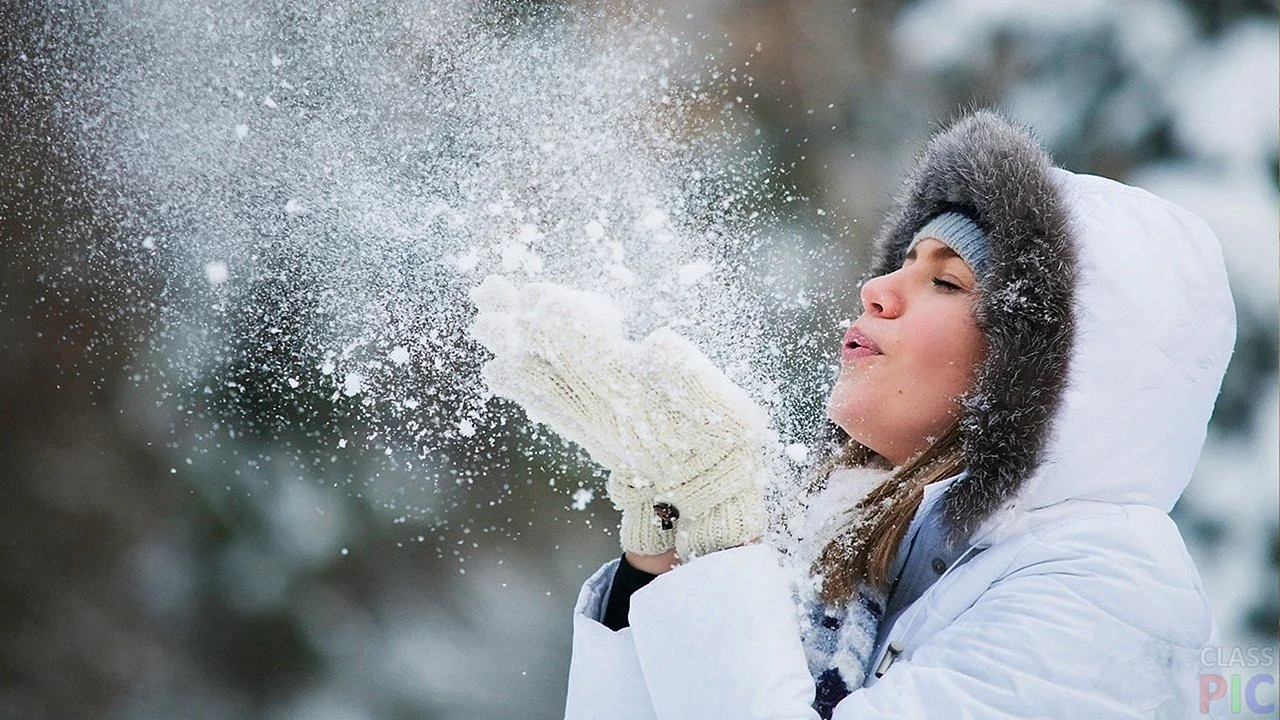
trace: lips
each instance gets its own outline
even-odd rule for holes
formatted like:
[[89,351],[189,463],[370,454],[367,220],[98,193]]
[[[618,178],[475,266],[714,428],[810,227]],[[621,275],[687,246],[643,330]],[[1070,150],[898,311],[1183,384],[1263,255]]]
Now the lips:
[[853,360],[880,355],[883,353],[873,340],[855,326],[851,326],[846,333],[842,350],[842,359]]

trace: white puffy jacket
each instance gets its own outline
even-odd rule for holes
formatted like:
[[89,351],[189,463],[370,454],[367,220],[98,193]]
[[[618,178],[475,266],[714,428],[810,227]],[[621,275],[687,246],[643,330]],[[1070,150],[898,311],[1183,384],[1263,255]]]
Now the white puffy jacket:
[[[1169,511],[1191,477],[1234,339],[1234,313],[1218,242],[1202,220],[1148,193],[1109,180],[1052,169],[1049,177],[1065,202],[1076,255],[1075,333],[1066,388],[1036,471],[969,537],[973,555],[945,572],[892,626],[888,644],[896,653],[884,676],[851,693],[834,710],[836,720],[891,718],[1199,718],[1197,665],[1203,648],[1217,640],[1204,590]],[[798,720],[818,717],[810,707],[814,691],[797,630],[797,611],[774,549],[755,545],[710,554],[663,575],[631,597],[630,627],[613,633],[599,623],[614,564],[607,565],[586,582],[576,606],[566,718],[747,719]]]

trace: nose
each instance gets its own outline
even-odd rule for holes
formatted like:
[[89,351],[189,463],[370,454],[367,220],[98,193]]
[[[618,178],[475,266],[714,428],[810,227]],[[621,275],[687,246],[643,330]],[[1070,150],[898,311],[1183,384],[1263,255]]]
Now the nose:
[[901,312],[901,299],[894,282],[896,272],[875,277],[868,280],[863,284],[860,290],[860,296],[865,313],[880,317],[891,318],[895,317]]

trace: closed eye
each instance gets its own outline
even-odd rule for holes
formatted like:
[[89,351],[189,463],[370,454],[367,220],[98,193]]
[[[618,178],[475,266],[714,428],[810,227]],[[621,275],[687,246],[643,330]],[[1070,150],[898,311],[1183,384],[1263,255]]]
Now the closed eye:
[[964,289],[959,285],[937,277],[933,277],[932,280],[933,285],[947,292],[961,291]]

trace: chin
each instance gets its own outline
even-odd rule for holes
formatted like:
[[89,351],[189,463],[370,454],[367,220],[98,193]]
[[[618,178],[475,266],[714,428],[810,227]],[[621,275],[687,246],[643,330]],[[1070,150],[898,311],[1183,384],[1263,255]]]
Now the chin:
[[829,420],[839,427],[848,435],[850,439],[862,445],[888,461],[883,451],[885,447],[884,439],[881,435],[871,431],[872,424],[866,412],[859,412],[857,405],[851,398],[838,398],[834,393],[827,406],[827,416]]
[[852,437],[859,440],[865,433],[859,431],[871,414],[860,399],[853,382],[848,378],[842,375],[837,381],[830,394],[826,404],[826,417]]
[[828,403],[826,417],[852,439],[864,445],[871,446],[867,444],[868,434],[864,431],[863,424],[850,417],[850,409],[846,406],[834,403]]
[[828,401],[826,408],[826,418],[852,437],[851,424],[847,420],[847,413],[843,412],[843,406],[838,400],[834,394]]

